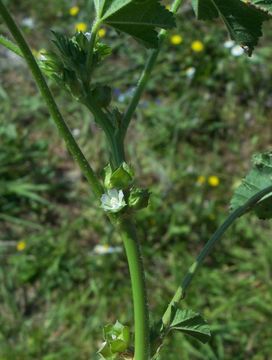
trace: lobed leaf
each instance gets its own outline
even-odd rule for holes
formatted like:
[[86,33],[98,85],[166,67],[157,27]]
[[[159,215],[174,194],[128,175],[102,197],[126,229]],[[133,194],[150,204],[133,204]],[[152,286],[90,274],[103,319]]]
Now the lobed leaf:
[[205,343],[209,341],[211,337],[210,329],[206,321],[202,317],[199,313],[196,313],[191,310],[187,309],[182,310],[175,307],[171,310],[173,311],[172,319],[168,330],[175,330],[180,331],[187,335],[191,336],[203,343]]
[[[272,152],[266,152],[268,153],[258,154],[253,157],[253,166],[244,180],[243,180],[241,185],[237,188],[231,201],[231,206],[232,210],[234,210],[241,206],[243,206],[246,202],[248,200],[257,193],[267,187],[272,185]],[[261,219],[272,219],[272,192],[260,200],[258,204],[253,209],[257,216]]]
[[236,0],[192,0],[192,4],[197,16],[201,20],[209,20],[220,17],[225,24],[232,39],[242,46],[249,55],[251,54],[257,44],[259,39],[262,35],[262,26],[264,21],[269,19],[272,14],[272,0],[252,0],[248,1]]
[[168,29],[175,27],[175,22],[173,14],[160,4],[159,0],[95,0],[95,4],[97,15],[99,20],[117,30],[128,34],[143,44],[148,48],[154,48],[158,47],[158,34],[156,30],[157,28]]
[[249,3],[254,6],[261,10],[265,11],[269,13],[269,15],[272,15],[272,0],[248,0]]

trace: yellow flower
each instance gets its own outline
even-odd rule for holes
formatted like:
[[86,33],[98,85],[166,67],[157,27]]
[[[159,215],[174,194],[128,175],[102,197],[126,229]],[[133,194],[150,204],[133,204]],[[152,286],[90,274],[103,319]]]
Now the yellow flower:
[[102,28],[98,31],[98,36],[101,38],[105,37],[107,32],[106,29]]
[[69,13],[71,16],[75,16],[79,13],[79,9],[80,10],[78,6],[74,6],[69,9]]
[[25,241],[19,241],[16,245],[16,247],[17,251],[21,251],[25,250],[26,246],[26,245]]
[[193,41],[191,45],[191,48],[193,51],[199,53],[197,52],[202,52],[204,49],[204,45],[201,41],[197,40],[195,41]]
[[87,28],[87,24],[83,22],[80,22],[75,25],[75,30],[78,32],[86,32]]
[[180,45],[183,41],[183,39],[181,35],[175,34],[176,35],[172,35],[170,39],[171,44],[177,46],[175,45]]
[[167,6],[166,4],[166,9],[170,11],[171,9],[171,5],[169,3]]
[[206,181],[206,177],[202,175],[201,175],[197,178],[197,182],[196,180],[197,184],[201,185],[205,183]]
[[217,187],[220,183],[220,179],[216,176],[209,176],[208,181],[209,185],[213,187]]

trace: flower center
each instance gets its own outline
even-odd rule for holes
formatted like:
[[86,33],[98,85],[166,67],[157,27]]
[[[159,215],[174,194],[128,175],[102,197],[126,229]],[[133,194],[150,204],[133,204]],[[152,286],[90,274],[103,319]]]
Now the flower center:
[[119,202],[117,198],[113,197],[114,198],[111,198],[110,202],[112,207],[118,207],[119,206]]

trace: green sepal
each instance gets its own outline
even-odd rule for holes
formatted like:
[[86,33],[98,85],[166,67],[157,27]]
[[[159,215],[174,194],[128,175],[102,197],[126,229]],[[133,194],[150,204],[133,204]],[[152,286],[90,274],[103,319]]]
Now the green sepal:
[[118,354],[123,353],[128,349],[130,341],[130,332],[128,327],[123,325],[118,320],[114,325],[110,324],[106,325],[103,330],[103,336],[105,341],[102,346],[98,352],[103,359],[112,360],[118,358]]
[[147,207],[149,203],[150,195],[151,195],[148,189],[133,188],[130,192],[128,200],[128,203],[129,207],[139,210]]
[[[56,50],[44,53],[45,59],[39,61],[41,68],[46,75],[56,81],[59,85],[67,90],[78,99],[84,92],[84,84],[88,81],[87,76],[89,70],[87,67],[88,50],[90,46],[88,36],[80,32],[70,38],[65,35],[55,31],[51,31],[54,37],[53,40]],[[97,41],[94,48],[92,67],[90,72],[91,74],[98,65],[111,53],[111,48],[101,42]],[[101,102],[104,104],[109,101],[109,90],[104,89],[103,93],[105,98]],[[99,97],[101,99],[101,93]]]
[[117,359],[118,354],[116,354],[112,353],[111,346],[109,343],[105,342],[104,342],[101,347],[98,351],[98,353],[102,359],[109,360],[113,360]]
[[109,189],[114,188],[121,189],[125,189],[129,187],[133,181],[133,179],[134,175],[132,170],[124,161],[120,167],[113,171],[112,170],[110,166],[111,165],[107,165],[104,170],[105,172],[104,183],[106,188]]

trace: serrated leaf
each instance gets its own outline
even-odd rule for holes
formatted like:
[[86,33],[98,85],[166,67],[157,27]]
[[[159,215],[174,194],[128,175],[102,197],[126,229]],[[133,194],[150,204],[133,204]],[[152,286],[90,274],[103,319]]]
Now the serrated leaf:
[[[268,152],[266,153],[254,155],[252,160],[253,166],[246,177],[242,182],[240,186],[235,190],[234,195],[231,201],[231,209],[234,210],[243,205],[253,196],[259,192],[267,187],[272,185],[272,152]],[[253,210],[260,219],[272,219],[272,192],[260,200]]]
[[262,25],[264,21],[269,19],[270,15],[268,11],[271,7],[271,0],[253,0],[249,1],[235,0],[192,0],[192,4],[197,16],[201,20],[207,20],[219,17],[223,20],[227,28],[231,38],[243,47],[250,56],[251,54],[257,44],[259,39],[262,35]]
[[249,0],[248,2],[252,5],[260,9],[269,13],[270,14],[272,14],[272,0]]
[[158,34],[155,28],[168,29],[175,27],[175,22],[173,14],[160,4],[159,0],[95,0],[95,3],[97,15],[100,21],[114,28],[118,31],[124,32],[130,35],[149,48],[156,48],[158,45]]
[[168,330],[175,330],[180,331],[184,333],[193,337],[203,343],[205,343],[209,341],[211,337],[210,329],[206,321],[202,317],[199,313],[196,313],[191,310],[187,309],[182,310],[175,307],[174,306],[173,311],[172,319]]
[[211,20],[218,17],[218,12],[211,0],[202,1],[200,0],[192,0],[192,5],[198,19],[203,20]]

